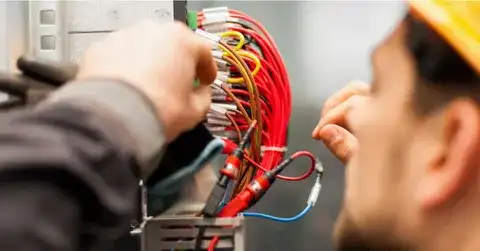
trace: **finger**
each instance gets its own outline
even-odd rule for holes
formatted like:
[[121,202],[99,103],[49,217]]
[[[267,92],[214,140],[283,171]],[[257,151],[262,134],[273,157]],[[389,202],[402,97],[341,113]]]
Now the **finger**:
[[192,92],[191,99],[191,109],[193,113],[192,118],[193,122],[193,126],[199,123],[205,117],[209,110],[211,102],[211,90],[210,86],[205,85],[201,85],[203,86],[200,86]]
[[347,127],[346,118],[347,115],[352,108],[360,106],[367,101],[370,97],[354,95],[349,98],[345,101],[336,106],[327,113],[323,115],[318,124],[312,133],[312,137],[319,140],[319,132],[325,125],[330,124],[335,124],[343,127]]
[[334,94],[326,101],[322,110],[322,116],[329,112],[332,109],[338,105],[344,102],[352,96],[356,95],[360,95],[365,96],[369,95],[370,90],[370,86],[368,84],[361,81],[352,81],[345,87],[339,91]]
[[201,85],[209,85],[215,80],[217,73],[217,66],[212,55],[211,51],[211,47],[209,43],[204,39],[196,35],[192,35],[195,37],[191,39],[195,54],[196,76]]
[[358,141],[355,136],[345,129],[337,125],[325,125],[320,132],[320,137],[323,142],[328,149],[343,163],[347,163],[350,159],[352,155],[358,147]]

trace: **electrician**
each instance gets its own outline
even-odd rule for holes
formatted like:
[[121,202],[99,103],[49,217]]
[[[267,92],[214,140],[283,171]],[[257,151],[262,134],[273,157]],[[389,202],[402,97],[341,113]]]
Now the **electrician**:
[[409,14],[393,32],[372,54],[373,79],[371,86],[355,83],[336,93],[326,101],[319,123],[313,133],[314,138],[321,140],[339,159],[348,164],[346,171],[346,185],[344,205],[336,224],[335,239],[339,250],[404,251],[480,251],[480,37],[480,3],[476,1],[451,1],[431,0],[410,2]]
[[[152,22],[145,22],[136,26],[111,34],[107,39],[92,46],[86,53],[76,80],[55,92],[43,103],[35,108],[1,115],[0,124],[0,250],[23,251],[47,250],[52,251],[89,250],[105,237],[118,236],[128,230],[129,220],[133,217],[138,185],[138,176],[150,171],[146,169],[165,143],[173,140],[182,132],[192,128],[202,120],[208,110],[211,98],[209,85],[216,77],[216,66],[211,55],[210,47],[183,24],[171,24],[159,25]],[[203,84],[194,90],[192,83],[196,79]]]

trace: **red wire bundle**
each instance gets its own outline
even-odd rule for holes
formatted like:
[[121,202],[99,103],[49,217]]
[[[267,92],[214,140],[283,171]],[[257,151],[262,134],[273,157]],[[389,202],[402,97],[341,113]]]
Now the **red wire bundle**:
[[[239,32],[255,41],[258,48],[248,45],[242,48],[253,54],[259,59],[262,66],[259,71],[254,77],[255,84],[261,96],[260,103],[262,114],[262,136],[263,154],[260,163],[256,163],[250,156],[244,153],[244,158],[257,168],[256,178],[275,167],[283,160],[287,137],[287,130],[291,114],[291,103],[290,83],[285,64],[274,41],[267,31],[258,21],[239,11],[233,10],[228,10],[230,18],[240,19],[243,25],[238,25],[237,21],[229,23],[227,18],[228,30]],[[312,160],[312,164],[307,172],[300,176],[296,177],[290,177],[277,175],[277,178],[292,181],[302,180],[308,177],[314,172],[315,166],[315,158],[310,152],[300,151],[291,156],[292,159],[302,156],[307,156]],[[246,108],[250,107],[249,99],[250,95],[246,90],[231,88],[231,92],[239,99],[241,104]],[[246,130],[249,126],[248,122],[241,116],[235,116],[234,120],[237,123],[240,130]],[[223,152],[228,154],[234,150],[237,146],[232,141],[226,140],[226,146]],[[256,65],[253,59],[243,57],[250,71],[253,71]],[[213,251],[219,240],[219,237],[214,237],[208,247],[208,251]],[[203,12],[198,12],[199,28],[203,22],[205,17]],[[221,215],[225,217],[234,216],[236,215]],[[238,69],[232,68],[232,72],[238,71]],[[252,25],[245,27],[244,23]],[[226,128],[232,130],[235,128]]]
[[[263,125],[262,144],[265,150],[260,164],[255,166],[261,166],[257,172],[257,176],[262,174],[266,170],[270,170],[278,164],[283,158],[284,153],[280,150],[286,146],[287,134],[287,130],[291,113],[291,101],[290,84],[286,68],[277,46],[267,31],[259,22],[247,15],[239,11],[233,10],[229,10],[230,17],[239,19],[252,25],[252,29],[243,28],[237,25],[229,25],[229,30],[236,31],[248,36],[256,43],[260,50],[258,50],[252,46],[246,46],[246,50],[256,55],[260,60],[262,66],[257,74],[254,78],[256,85],[263,99],[261,105]],[[240,130],[246,130],[248,126],[247,122],[240,116],[236,116],[235,119],[239,126]],[[232,93],[241,98],[248,98],[248,92],[240,89],[231,89]],[[251,70],[255,67],[255,63],[250,58],[243,58]],[[199,11],[198,18],[200,25],[204,19],[204,13]],[[242,106],[249,107],[249,102],[242,101]]]

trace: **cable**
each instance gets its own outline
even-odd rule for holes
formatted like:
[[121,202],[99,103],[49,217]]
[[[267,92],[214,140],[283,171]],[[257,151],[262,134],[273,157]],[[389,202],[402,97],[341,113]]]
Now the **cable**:
[[234,48],[236,50],[240,50],[245,44],[245,38],[243,34],[239,32],[230,30],[230,31],[223,32],[220,36],[223,37],[237,37],[239,40],[237,44]]
[[[218,215],[220,217],[231,217],[237,215],[250,206],[254,204],[254,202],[260,199],[271,186],[275,179],[275,175],[282,171],[292,160],[291,158],[285,160],[274,168],[273,171],[268,172],[261,176],[256,178],[254,182],[250,184],[236,197],[232,200],[224,207],[220,211]],[[281,218],[263,214],[253,213],[249,215],[285,222],[297,220],[302,217],[315,205],[321,191],[321,179],[323,176],[323,165],[318,161],[315,166],[316,174],[316,178],[307,200],[307,207],[297,216],[290,218]],[[219,237],[214,237],[209,245],[208,250],[214,250],[216,245],[219,241]]]
[[[226,170],[226,165],[222,170],[237,179],[228,183],[229,187],[235,186],[231,196],[227,196],[225,180],[219,180],[223,187],[212,191],[212,203],[206,203],[210,213],[214,204],[218,210],[216,217],[233,217],[250,207],[263,196],[277,178],[289,181],[298,181],[306,179],[317,169],[319,163],[310,152],[303,151],[297,152],[285,158],[287,150],[287,135],[292,105],[290,83],[286,68],[277,46],[267,30],[256,20],[244,13],[226,8],[211,8],[197,13],[197,32],[212,42],[212,52],[220,69],[216,81],[211,85],[216,94],[212,100],[214,108],[210,112],[220,118],[207,120],[207,126],[219,137],[224,138],[225,143],[224,154],[229,154],[226,164],[231,165],[229,170],[235,170],[235,175]],[[295,177],[284,176],[280,174],[292,161],[301,156],[306,156],[312,161],[307,172]],[[252,213],[253,217],[257,216],[288,222],[302,217],[313,205],[309,199],[308,207],[298,217],[284,218]],[[252,125],[253,120],[257,123],[249,143],[240,153],[237,145],[246,140],[246,132]],[[208,250],[213,250],[219,238],[213,238]],[[234,151],[239,156],[231,158]],[[262,184],[259,191],[258,184]],[[312,190],[319,190],[319,186]],[[237,168],[231,168],[233,164]]]
[[307,205],[303,210],[303,211],[296,215],[295,216],[286,218],[282,217],[278,217],[262,213],[250,212],[241,213],[241,215],[245,216],[246,217],[250,217],[261,218],[278,222],[287,223],[296,221],[302,218],[312,209],[312,205]]
[[[318,162],[315,158],[310,152],[304,151],[298,151],[290,157],[294,159],[299,157],[304,156],[308,157],[311,161],[311,164],[308,170],[303,174],[299,176],[293,177],[281,175],[277,175],[277,178],[288,181],[300,181],[305,179],[309,177],[315,170],[316,165]],[[252,159],[250,157],[248,154],[244,153],[244,158],[257,168],[265,172],[269,171],[268,170]],[[226,139],[224,139],[226,146],[224,149],[224,153],[230,153],[236,147],[235,143]]]
[[170,193],[173,187],[177,188],[178,187],[189,178],[191,177],[201,169],[216,156],[222,152],[224,145],[224,141],[220,139],[216,138],[211,141],[194,161],[188,166],[179,170],[171,175],[167,178],[155,184],[149,191],[149,196],[162,196]]

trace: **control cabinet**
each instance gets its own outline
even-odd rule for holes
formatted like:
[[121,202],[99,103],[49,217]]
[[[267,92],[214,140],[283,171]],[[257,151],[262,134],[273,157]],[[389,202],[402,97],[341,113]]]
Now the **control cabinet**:
[[126,1],[112,0],[78,1],[49,0],[51,1],[29,1],[29,50],[34,56],[54,60],[76,62],[82,53],[90,44],[103,38],[109,33],[132,24],[139,20],[150,19],[160,22],[170,22],[176,20],[186,21],[186,1]]

